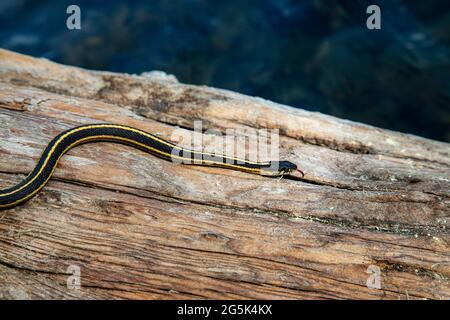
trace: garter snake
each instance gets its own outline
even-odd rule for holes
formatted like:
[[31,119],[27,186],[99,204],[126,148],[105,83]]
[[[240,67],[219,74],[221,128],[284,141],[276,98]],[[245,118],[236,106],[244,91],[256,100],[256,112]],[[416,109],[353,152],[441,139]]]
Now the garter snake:
[[63,132],[58,135],[48,144],[34,169],[24,180],[11,188],[0,190],[0,209],[9,208],[20,204],[30,199],[44,187],[50,179],[61,157],[70,149],[81,144],[104,141],[124,144],[132,146],[164,159],[185,164],[189,164],[220,167],[266,176],[281,176],[289,174],[296,170],[302,173],[295,164],[287,161],[254,162],[232,157],[186,149],[141,130],[126,126],[114,124],[93,124],[76,127]]

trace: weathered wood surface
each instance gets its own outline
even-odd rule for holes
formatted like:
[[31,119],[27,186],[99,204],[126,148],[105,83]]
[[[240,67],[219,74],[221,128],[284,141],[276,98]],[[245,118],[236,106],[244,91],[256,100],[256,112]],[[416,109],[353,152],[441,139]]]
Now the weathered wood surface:
[[[281,157],[300,164],[306,173],[304,180],[271,179],[227,170],[176,165],[124,146],[103,143],[81,146],[63,157],[52,181],[36,198],[20,207],[0,212],[0,298],[220,298],[275,298],[450,299],[450,278],[449,232],[450,148],[448,144],[380,129],[217,89],[181,84],[170,78],[136,76],[83,70],[0,50],[0,188],[14,184],[32,169],[48,141],[62,130],[75,125],[106,121],[134,126],[169,139],[178,124],[190,135],[194,120],[203,120],[203,128],[223,131],[228,128],[280,128]],[[72,291],[66,287],[69,265],[78,265],[81,270],[81,289]],[[381,289],[369,289],[366,284],[370,264],[381,269]]]

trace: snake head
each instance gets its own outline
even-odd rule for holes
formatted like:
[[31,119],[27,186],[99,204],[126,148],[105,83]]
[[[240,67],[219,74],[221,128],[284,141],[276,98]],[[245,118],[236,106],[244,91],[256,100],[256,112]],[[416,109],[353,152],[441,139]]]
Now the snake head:
[[300,170],[298,169],[297,165],[289,161],[270,161],[270,166],[264,167],[261,168],[261,174],[265,176],[279,176],[288,175],[294,172],[295,171],[300,172],[304,177],[304,173]]

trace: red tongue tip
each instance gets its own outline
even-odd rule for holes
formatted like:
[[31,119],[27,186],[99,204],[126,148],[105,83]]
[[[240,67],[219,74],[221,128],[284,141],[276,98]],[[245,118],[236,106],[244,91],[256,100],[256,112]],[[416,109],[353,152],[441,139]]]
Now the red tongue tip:
[[297,168],[296,171],[297,171],[302,175],[302,179],[303,178],[305,174],[304,173],[303,171]]

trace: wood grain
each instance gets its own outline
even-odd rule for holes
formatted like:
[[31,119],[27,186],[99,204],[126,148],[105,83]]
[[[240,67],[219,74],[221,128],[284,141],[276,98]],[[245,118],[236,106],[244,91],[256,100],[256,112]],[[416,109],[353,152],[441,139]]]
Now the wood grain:
[[[0,212],[0,299],[211,299],[450,299],[449,203],[450,175],[450,144],[381,129],[222,90],[181,84],[174,80],[85,70],[0,50],[0,188],[13,185],[32,169],[48,141],[62,130],[81,124],[111,122],[134,126],[169,139],[180,130],[188,138],[178,143],[185,145],[192,135],[193,120],[203,120],[203,129],[280,129],[281,157],[299,164],[306,173],[305,179],[272,179],[219,169],[183,166],[164,161],[125,146],[101,143],[78,147],[63,158],[51,182],[36,198],[20,207]],[[69,265],[80,266],[81,286],[78,291],[67,288]],[[366,286],[370,265],[381,268],[381,289],[371,289]],[[210,149],[220,148],[209,131],[203,135]]]

